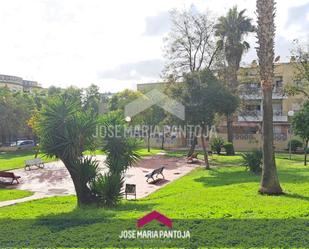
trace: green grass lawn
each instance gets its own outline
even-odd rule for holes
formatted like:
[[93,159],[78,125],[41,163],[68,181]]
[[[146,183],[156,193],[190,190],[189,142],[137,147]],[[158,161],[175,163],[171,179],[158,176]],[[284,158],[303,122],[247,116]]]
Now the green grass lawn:
[[20,190],[9,189],[5,189],[0,186],[0,202],[9,200],[18,199],[30,196],[34,193],[28,191]]
[[[15,152],[0,152],[0,171],[3,170],[9,170],[13,169],[22,168],[24,167],[24,161],[29,159],[33,159],[35,154],[33,151],[17,151]],[[51,158],[45,158],[43,154],[39,154],[38,157],[42,158],[44,162],[49,162],[55,160]]]
[[[18,151],[14,152],[0,152],[0,171],[16,169],[25,167],[24,166],[24,161],[29,159],[33,159],[35,153],[32,151]],[[149,152],[148,153],[147,149],[142,148],[138,150],[141,156],[150,156],[158,154],[159,152],[163,152],[163,150],[157,149],[153,149]],[[83,154],[88,155],[104,155],[104,152],[101,150],[97,150],[93,152],[87,151]],[[42,158],[44,162],[50,162],[56,159],[51,158],[46,157],[41,153],[37,156],[41,158]]]
[[[0,208],[0,245],[4,247],[75,247],[84,248],[95,247],[99,248],[114,247],[157,248],[161,247],[192,248],[204,247],[229,248],[267,247],[296,248],[309,248],[309,167],[304,167],[301,161],[284,159],[284,155],[279,155],[277,161],[281,184],[286,194],[282,196],[262,196],[257,193],[260,177],[244,171],[244,167],[238,166],[242,163],[240,154],[233,157],[213,155],[212,165],[230,167],[216,167],[209,171],[199,168],[187,175],[143,199],[135,201],[124,201],[116,208],[110,209],[98,208],[76,209],[76,198],[72,196],[51,198],[39,200],[8,207]],[[152,210],[156,210],[173,219],[173,230],[190,230],[191,239],[158,239],[146,240],[136,239],[124,240],[119,238],[121,230],[126,230],[136,229],[136,220]],[[142,230],[167,230],[161,225],[154,222],[145,226]]]

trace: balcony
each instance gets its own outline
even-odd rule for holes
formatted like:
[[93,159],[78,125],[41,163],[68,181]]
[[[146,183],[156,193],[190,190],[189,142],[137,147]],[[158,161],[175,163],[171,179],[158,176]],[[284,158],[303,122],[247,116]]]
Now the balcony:
[[[247,88],[240,89],[240,98],[247,100],[261,100],[262,98],[262,92],[261,88],[257,87],[245,87]],[[278,88],[274,88],[273,91],[272,98],[275,99],[283,99],[287,98],[284,94],[283,88],[281,87],[276,87]]]
[[[262,120],[262,111],[248,111],[238,116],[238,121],[241,122],[261,122]],[[281,110],[274,110],[273,113],[273,121],[276,122],[287,122],[288,120],[288,116],[283,114]]]

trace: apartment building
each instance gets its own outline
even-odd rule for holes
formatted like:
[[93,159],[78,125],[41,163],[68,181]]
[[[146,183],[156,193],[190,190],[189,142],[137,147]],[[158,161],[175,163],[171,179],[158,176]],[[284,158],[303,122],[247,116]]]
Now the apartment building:
[[[241,107],[235,116],[234,121],[234,147],[239,151],[252,149],[261,147],[262,123],[263,110],[262,101],[262,91],[260,85],[258,68],[257,64],[254,60],[249,67],[244,67],[239,70],[238,78],[240,84],[239,89],[239,93],[241,100]],[[291,129],[290,121],[291,117],[288,116],[289,111],[297,112],[300,108],[303,102],[302,96],[287,96],[284,91],[284,88],[288,85],[294,84],[295,67],[293,62],[288,63],[276,63],[274,68],[273,97],[273,105],[274,137],[274,143],[276,150],[281,151],[287,149],[288,140],[293,136]],[[137,89],[143,92],[147,92],[154,88],[164,89],[164,83],[151,83],[147,84],[138,84]],[[226,138],[226,122],[223,117],[217,128],[218,135]],[[185,146],[188,144],[173,144],[177,147]]]
[[[240,83],[239,92],[242,102],[240,110],[237,114],[234,121],[234,136],[236,149],[243,150],[250,148],[256,148],[257,146],[261,146],[262,120],[263,113],[262,96],[262,90],[260,85],[258,68],[255,60],[250,67],[240,68],[238,78]],[[287,148],[288,141],[293,134],[291,134],[289,113],[291,111],[296,112],[300,109],[304,99],[300,96],[289,96],[285,93],[284,89],[286,86],[295,84],[294,80],[295,70],[295,64],[290,62],[291,63],[276,63],[274,69],[274,77],[272,98],[273,102],[274,141],[277,150],[283,150]],[[223,123],[220,127],[220,133],[227,133]]]
[[37,89],[41,88],[41,87],[38,82],[34,81],[24,80],[20,77],[8,75],[4,75],[0,74],[0,87],[6,87],[15,92],[19,91],[23,91],[28,92],[34,90],[32,89]]

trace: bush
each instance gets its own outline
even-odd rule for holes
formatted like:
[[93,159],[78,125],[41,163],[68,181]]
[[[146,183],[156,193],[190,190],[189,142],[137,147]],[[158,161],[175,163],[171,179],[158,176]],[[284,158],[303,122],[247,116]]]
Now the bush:
[[215,150],[217,154],[220,154],[221,152],[221,150],[224,144],[224,139],[221,137],[215,137],[217,138],[213,138],[211,141],[211,148],[214,152]]
[[234,155],[234,150],[233,143],[227,142],[223,144],[223,146],[225,150],[227,155]]
[[124,179],[122,175],[118,174],[114,174],[109,173],[102,175],[98,176],[95,181],[91,182],[90,187],[94,194],[98,199],[99,200],[99,204],[103,206],[112,207],[117,205],[121,199],[123,194],[122,191],[122,187],[124,183]]
[[244,166],[246,166],[247,171],[248,169],[252,172],[256,174],[260,173],[262,170],[262,160],[263,156],[262,151],[258,150],[254,150],[254,151],[241,154],[244,160]]
[[303,143],[300,141],[296,139],[293,139],[289,141],[288,144],[288,149],[289,149],[291,145],[291,150],[293,153],[297,153],[296,152],[298,148],[302,148],[303,147]]

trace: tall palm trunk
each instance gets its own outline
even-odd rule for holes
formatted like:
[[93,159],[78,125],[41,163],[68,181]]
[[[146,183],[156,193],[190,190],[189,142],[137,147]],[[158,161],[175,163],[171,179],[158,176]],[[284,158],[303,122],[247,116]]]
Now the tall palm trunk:
[[[229,63],[228,76],[228,83],[232,93],[235,94],[237,93],[237,88],[238,84],[237,77],[237,66],[233,65],[236,64],[230,61]],[[228,142],[233,143],[234,134],[233,123],[233,114],[229,113],[231,114],[227,114],[227,138]],[[234,149],[231,154],[233,155],[235,154]]]
[[277,173],[274,150],[273,139],[273,120],[272,97],[272,86],[274,71],[273,65],[274,57],[274,44],[275,28],[274,21],[275,5],[274,0],[257,0],[258,27],[257,34],[259,47],[257,48],[257,52],[259,60],[260,70],[261,85],[263,93],[263,166],[261,182],[259,192],[263,194],[282,194],[282,190],[279,181]]

